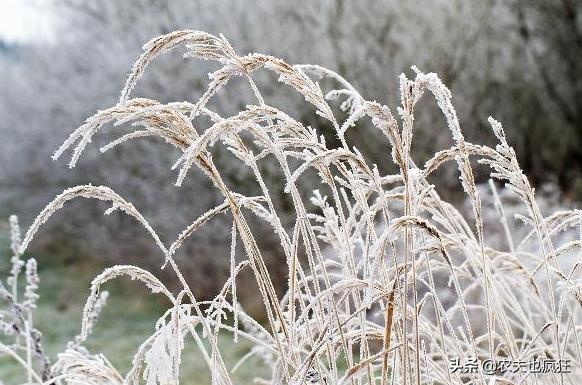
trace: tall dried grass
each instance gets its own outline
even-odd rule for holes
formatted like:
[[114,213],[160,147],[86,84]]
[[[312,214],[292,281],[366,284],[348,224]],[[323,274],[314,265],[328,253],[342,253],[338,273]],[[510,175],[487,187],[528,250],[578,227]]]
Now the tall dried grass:
[[[581,259],[565,257],[582,251],[582,210],[560,212],[545,218],[536,202],[534,190],[520,168],[499,122],[489,119],[498,144],[495,148],[466,142],[447,88],[434,73],[426,74],[413,67],[415,77],[400,76],[401,103],[395,116],[389,107],[364,99],[349,82],[331,70],[314,65],[289,65],[280,59],[257,53],[239,56],[225,38],[198,31],[176,31],[149,41],[134,65],[117,104],[94,115],[70,135],[54,155],[55,160],[72,148],[70,167],[74,167],[86,146],[106,124],[131,124],[132,130],[101,148],[102,153],[132,139],[157,135],[182,152],[171,170],[177,170],[176,186],[180,186],[193,166],[201,170],[223,196],[225,201],[194,220],[171,244],[165,244],[137,209],[107,187],[86,185],[67,189],[46,206],[21,240],[17,224],[13,221],[13,267],[8,287],[0,286],[0,293],[10,306],[1,321],[4,330],[16,338],[14,344],[0,343],[0,349],[22,365],[30,383],[139,384],[178,384],[184,343],[194,343],[201,350],[215,384],[234,384],[217,342],[219,333],[232,333],[234,341],[244,337],[257,345],[250,353],[261,357],[271,370],[271,378],[256,381],[274,384],[498,384],[580,383],[581,372],[538,374],[520,371],[459,373],[451,368],[450,360],[471,358],[520,361],[538,359],[569,360],[575,368],[582,364],[580,337],[582,296]],[[80,197],[94,198],[112,203],[106,214],[119,210],[136,219],[159,247],[164,266],[172,268],[181,289],[174,293],[153,274],[133,265],[116,265],[94,278],[83,314],[82,331],[52,367],[46,357],[32,319],[38,281],[33,258],[26,265],[27,288],[22,303],[17,295],[17,279],[23,263],[21,257],[41,225],[70,200]],[[83,346],[106,300],[99,288],[109,280],[123,276],[142,282],[152,292],[166,297],[171,305],[136,352],[131,370],[123,377],[104,356],[91,354]],[[212,301],[199,301],[173,258],[187,238],[220,213],[229,213],[232,221],[230,275],[222,290]],[[163,103],[130,95],[152,60],[177,46],[186,46],[186,56],[216,62],[220,67],[210,74],[207,91],[195,102]],[[492,168],[491,176],[501,181],[521,200],[528,213],[518,217],[530,230],[524,239],[515,239],[499,198],[496,205],[509,249],[501,250],[486,242],[484,228],[500,225],[483,223],[481,194],[475,183],[473,159]],[[432,94],[448,125],[455,145],[434,155],[424,166],[417,166],[412,158],[415,106],[426,92]],[[296,120],[284,112],[268,105],[252,75],[261,69],[275,73],[280,83],[290,86],[306,100],[339,140],[339,146],[329,146],[321,132]],[[391,158],[400,173],[385,176],[346,140],[346,132],[362,119],[369,119],[390,144]],[[287,293],[278,296],[249,221],[253,216],[271,226],[279,241],[288,269]],[[227,185],[212,158],[212,146],[221,144],[253,172],[259,195],[243,196]],[[461,185],[471,202],[474,219],[470,220],[450,204],[441,199],[428,177],[448,161],[456,161]],[[246,79],[257,101],[234,116],[224,117],[207,106],[234,76]],[[265,181],[261,163],[276,162],[285,181],[295,214],[294,226],[284,228]],[[252,270],[268,320],[264,325],[249,317],[237,299],[237,275],[244,269]],[[315,171],[321,181],[309,202],[299,193],[303,174]],[[326,77],[339,86],[324,94],[316,80]],[[574,235],[571,241],[558,245],[557,232],[569,231]],[[339,100],[344,122],[338,119],[331,104]]]

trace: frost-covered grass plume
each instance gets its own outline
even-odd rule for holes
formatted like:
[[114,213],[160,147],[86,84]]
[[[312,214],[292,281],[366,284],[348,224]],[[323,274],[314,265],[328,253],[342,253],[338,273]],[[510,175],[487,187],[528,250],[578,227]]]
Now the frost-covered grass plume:
[[[160,137],[181,154],[171,166],[178,187],[197,167],[223,197],[223,201],[197,218],[170,243],[163,240],[136,207],[106,186],[81,185],[66,190],[46,206],[22,237],[16,219],[12,218],[12,267],[8,281],[0,286],[0,296],[8,306],[0,312],[1,352],[21,365],[29,384],[179,384],[184,345],[193,344],[200,349],[214,384],[230,385],[235,383],[218,344],[219,333],[230,333],[233,340],[247,339],[255,345],[249,354],[259,356],[270,370],[270,377],[255,380],[261,384],[387,385],[392,384],[580,384],[582,356],[580,333],[582,326],[582,210],[562,211],[546,216],[536,201],[535,192],[520,167],[500,121],[488,120],[498,144],[494,147],[467,142],[452,102],[452,95],[436,74],[413,68],[414,77],[400,76],[401,105],[393,108],[365,99],[348,81],[330,69],[314,65],[290,65],[278,58],[258,53],[239,55],[224,37],[184,29],[152,39],[133,66],[117,104],[96,113],[70,135],[54,155],[55,160],[71,150],[70,167],[77,165],[86,147],[106,126],[131,128],[101,148],[102,153],[145,137]],[[52,363],[43,351],[41,334],[34,326],[34,310],[39,282],[34,259],[23,260],[27,248],[44,223],[66,203],[80,197],[109,202],[108,214],[117,211],[134,218],[159,248],[160,265],[173,272],[178,290],[168,288],[154,272],[121,263],[105,270],[93,280],[82,318],[81,332]],[[121,374],[105,356],[84,347],[108,295],[101,288],[110,280],[127,278],[141,282],[149,292],[167,298],[168,309],[136,351],[131,370]],[[232,219],[230,255],[215,255],[230,260],[230,277],[212,300],[199,300],[174,258],[189,237],[221,213]],[[198,100],[163,103],[131,95],[136,85],[156,57],[183,45],[186,57],[212,61],[218,68],[209,75],[208,87]],[[423,166],[410,157],[415,129],[415,106],[422,98],[425,104],[435,100],[449,128],[452,146],[435,154]],[[295,90],[320,118],[321,127],[309,127],[268,102],[260,83],[270,76],[256,77],[258,70],[277,75],[279,85]],[[560,360],[571,364],[571,372],[542,374],[524,370],[487,372],[480,366],[467,374],[452,367],[450,362],[472,358],[510,361]],[[494,181],[491,186],[498,222],[484,221],[483,189],[475,184],[474,167],[489,167],[492,178],[505,185],[525,209],[524,214],[508,217]],[[369,139],[386,141],[385,161],[393,163],[395,174],[384,174],[348,141],[361,120],[369,120],[379,134]],[[257,195],[246,196],[229,185],[213,159],[213,146],[223,146],[253,174]],[[271,227],[279,243],[281,260],[288,270],[285,295],[279,295],[263,256],[265,251],[254,235],[257,220]],[[471,205],[472,215],[441,199],[430,175],[448,163],[457,166],[460,183]],[[211,109],[212,102],[233,78],[243,78],[256,100],[231,117]],[[267,321],[259,322],[246,313],[237,296],[237,277],[245,269],[254,275]],[[265,164],[276,165],[294,213],[290,226],[284,223],[265,176]],[[488,242],[488,226],[503,228],[504,242]],[[528,229],[522,235],[513,230],[515,219]],[[317,81],[337,85],[325,93]],[[26,281],[24,294],[19,294],[18,279]],[[331,145],[323,132],[336,138]],[[313,192],[306,200],[305,189]]]

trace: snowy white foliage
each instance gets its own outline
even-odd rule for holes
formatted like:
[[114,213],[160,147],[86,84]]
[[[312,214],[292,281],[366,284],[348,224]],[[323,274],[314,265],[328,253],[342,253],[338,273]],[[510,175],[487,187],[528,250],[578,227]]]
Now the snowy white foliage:
[[[259,380],[271,384],[492,384],[497,383],[558,384],[579,383],[581,372],[539,374],[509,371],[492,374],[454,372],[448,364],[455,358],[530,360],[538,358],[568,360],[578,367],[582,364],[579,334],[582,325],[579,258],[563,258],[581,250],[582,213],[577,209],[544,216],[499,122],[490,120],[498,145],[494,147],[471,143],[465,138],[453,105],[452,94],[435,73],[426,74],[414,67],[414,77],[400,76],[401,100],[395,115],[390,107],[364,99],[346,79],[323,67],[290,65],[278,58],[258,53],[240,55],[225,37],[184,29],[148,41],[129,76],[117,104],[95,114],[69,136],[53,156],[57,158],[72,150],[71,167],[82,162],[81,156],[89,143],[110,124],[132,124],[103,150],[118,145],[123,149],[146,136],[158,137],[180,152],[171,168],[177,185],[182,185],[198,169],[221,196],[221,203],[206,210],[168,245],[138,209],[108,187],[83,185],[66,190],[45,207],[20,242],[19,230],[13,229],[13,285],[22,266],[20,258],[45,222],[64,205],[80,196],[112,203],[106,214],[118,210],[135,219],[159,250],[160,264],[174,274],[178,290],[168,289],[153,273],[131,265],[112,266],[95,278],[83,313],[82,332],[49,370],[31,321],[38,281],[34,259],[26,264],[26,290],[23,305],[3,285],[0,292],[12,308],[3,324],[16,325],[20,339],[16,345],[1,344],[0,349],[21,364],[31,383],[146,384],[178,384],[184,344],[194,344],[200,349],[215,384],[233,385],[230,369],[225,364],[218,341],[218,333],[232,333],[233,339],[246,338],[256,346],[251,353],[261,357],[271,370],[271,378]],[[105,303],[100,288],[106,281],[122,277],[138,280],[155,295],[165,296],[171,305],[136,352],[131,370],[122,376],[105,357],[82,348]],[[194,234],[223,212],[232,223],[230,252],[218,257],[230,262],[231,273],[218,295],[208,302],[197,299],[190,283],[177,265],[175,256]],[[206,90],[197,101],[163,103],[131,95],[147,67],[162,54],[184,45],[187,58],[201,58],[215,64]],[[494,185],[492,192],[509,248],[488,242],[481,190],[474,182],[475,160],[492,168],[491,176],[504,183],[525,209],[517,217],[528,229],[522,236],[512,231]],[[453,142],[450,148],[438,152],[423,165],[415,163],[412,152],[417,103],[431,103],[431,97],[442,112]],[[261,72],[275,74],[275,86],[294,90],[324,122],[317,128],[307,126],[268,102],[256,80]],[[345,135],[357,121],[368,119],[383,138],[385,161],[392,161],[399,172],[385,175],[360,152]],[[255,216],[274,231],[287,272],[287,292],[279,297],[250,219]],[[471,206],[472,218],[442,199],[430,181],[431,175],[451,160]],[[240,165],[247,167],[260,194],[248,197],[231,187],[212,158],[220,145],[227,149]],[[229,116],[214,110],[209,102],[238,77],[248,84],[256,102]],[[253,273],[268,322],[263,326],[247,314],[236,296],[238,274],[245,268]],[[276,164],[293,207],[293,219],[287,227],[265,180],[263,164]],[[318,81],[324,75],[340,88],[324,92]],[[339,139],[330,145],[323,134],[325,129]],[[300,187],[314,190],[310,200],[303,197]],[[315,174],[319,183],[308,185]],[[35,359],[44,362],[39,372]]]
[[[150,137],[129,147],[108,146],[107,167],[102,167],[97,147],[85,152],[84,159],[74,170],[67,170],[56,163],[46,162],[47,156],[59,145],[62,131],[74,127],[96,108],[104,110],[119,99],[119,85],[138,54],[142,44],[153,36],[173,30],[196,27],[216,34],[223,32],[241,53],[260,51],[300,63],[315,62],[335,70],[352,83],[345,82],[335,91],[326,86],[341,79],[319,66],[305,66],[301,70],[322,85],[328,98],[340,98],[350,113],[358,109],[360,99],[351,96],[355,88],[369,99],[393,105],[398,102],[398,77],[385,75],[407,71],[413,63],[441,74],[457,95],[456,107],[460,116],[472,115],[475,105],[468,102],[474,94],[480,94],[488,75],[479,69],[489,55],[502,58],[507,48],[496,45],[490,50],[467,51],[470,47],[489,45],[498,40],[482,27],[494,19],[502,32],[507,22],[490,0],[474,3],[458,0],[423,0],[414,4],[391,0],[372,2],[326,0],[322,1],[220,0],[177,0],[170,2],[143,0],[97,0],[89,3],[65,0],[46,0],[58,21],[55,42],[20,47],[16,57],[0,55],[0,83],[4,86],[0,98],[0,133],[5,139],[0,148],[0,214],[19,212],[22,220],[30,221],[29,214],[38,211],[47,203],[42,197],[53,195],[72,185],[91,183],[107,185],[139,207],[162,237],[170,237],[208,207],[223,199],[209,182],[194,183],[193,178],[184,180],[188,193],[178,192],[170,182],[166,166],[178,153],[166,150]],[[141,255],[127,263],[143,263],[151,269],[157,262],[155,248],[146,241],[136,240],[140,234],[116,216],[107,227],[91,220],[99,211],[92,205],[78,205],[75,216],[56,221],[37,240],[35,247],[55,246],[55,236],[66,234],[57,242],[63,253],[70,251],[69,245],[95,258],[108,258],[107,262],[130,255]],[[212,66],[209,62],[193,67],[181,65],[181,48],[152,62],[135,90],[135,95],[145,95],[164,104],[171,101],[191,100],[205,91],[205,75]],[[200,281],[206,295],[214,294],[221,288],[199,271],[200,265],[226,276],[229,265],[210,262],[218,244],[224,244],[232,225],[220,217],[193,236],[185,251],[195,259],[178,258],[187,270],[185,274]],[[288,88],[277,87],[272,74],[260,70],[254,79],[271,105],[281,109],[305,125],[318,126],[322,119]],[[415,115],[417,124],[414,151],[427,155],[449,144],[446,131],[432,129],[437,108],[424,108]],[[210,101],[210,108],[230,117],[242,106],[256,103],[252,91],[241,78],[229,82],[229,92],[222,92]],[[214,158],[216,165],[229,167],[223,177],[249,196],[255,193],[251,172],[219,149]],[[354,145],[385,173],[384,145],[349,130],[346,134]],[[284,192],[271,188],[277,208],[291,208],[292,202]],[[281,180],[273,164],[263,165],[267,185]],[[367,120],[355,122],[357,128],[375,136],[375,130]],[[483,119],[465,121],[464,130],[472,133]],[[286,226],[292,224],[293,212],[281,212],[281,220]],[[338,140],[331,132],[323,131],[329,145]],[[276,242],[265,228],[261,239]],[[97,140],[107,143],[113,134],[108,133]],[[87,234],[92,235],[85,243],[75,242]],[[500,69],[494,76],[508,76]],[[454,180],[451,173],[441,181]],[[276,264],[269,256],[267,264]],[[504,31],[503,42],[509,41]],[[138,158],[142,167],[135,167]]]

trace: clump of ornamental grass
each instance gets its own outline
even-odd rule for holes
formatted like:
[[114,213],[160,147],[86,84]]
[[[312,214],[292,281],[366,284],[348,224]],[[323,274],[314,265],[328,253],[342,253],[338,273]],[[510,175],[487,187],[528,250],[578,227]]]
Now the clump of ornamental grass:
[[[498,145],[494,148],[466,141],[448,90],[435,73],[425,74],[413,66],[414,77],[400,76],[401,103],[396,109],[365,99],[347,80],[331,70],[315,65],[290,65],[280,59],[259,53],[239,55],[224,37],[190,30],[169,33],[148,42],[132,69],[116,105],[96,113],[70,135],[54,155],[55,160],[71,149],[70,167],[75,167],[88,143],[108,125],[131,128],[101,148],[102,152],[144,137],[160,137],[181,153],[170,169],[175,171],[177,187],[197,167],[222,195],[224,201],[197,218],[171,243],[165,243],[137,209],[108,187],[87,185],[67,189],[44,208],[21,241],[13,235],[13,267],[8,288],[2,286],[0,292],[11,308],[2,319],[3,329],[17,339],[13,345],[1,343],[2,351],[21,364],[30,384],[178,384],[184,344],[194,344],[200,349],[214,384],[233,385],[232,370],[225,364],[218,340],[219,333],[231,333],[234,341],[245,337],[255,345],[250,354],[259,356],[270,369],[271,377],[256,380],[271,384],[517,384],[575,384],[581,381],[581,315],[582,211],[574,210],[544,216],[536,202],[535,192],[521,169],[499,121],[489,120]],[[117,210],[136,219],[159,248],[161,264],[174,272],[180,290],[170,290],[151,272],[129,264],[110,267],[94,278],[83,314],[81,333],[52,366],[43,353],[32,319],[37,281],[34,259],[26,264],[27,288],[23,299],[17,298],[15,282],[23,265],[20,259],[40,227],[68,201],[81,197],[110,202],[106,215]],[[106,301],[100,287],[118,277],[138,280],[154,294],[166,297],[171,305],[135,353],[131,370],[121,375],[106,358],[83,347]],[[200,302],[174,260],[187,238],[223,212],[232,219],[230,258],[230,276],[216,298]],[[131,96],[148,65],[158,56],[180,46],[186,47],[185,57],[212,61],[219,67],[210,74],[208,87],[198,100],[166,103]],[[416,103],[432,96],[443,114],[453,142],[452,147],[436,153],[425,165],[417,165],[412,157]],[[491,177],[503,183],[523,204],[528,213],[517,217],[530,231],[522,240],[514,238],[500,199],[494,200],[500,223],[484,224],[482,198],[474,177],[475,160],[491,168]],[[278,75],[278,82],[300,94],[324,122],[319,128],[309,127],[267,102],[254,78],[256,71],[268,71]],[[398,173],[384,175],[349,143],[346,133],[363,120],[369,120],[387,142],[386,161],[394,163]],[[253,216],[272,228],[288,271],[287,292],[279,297],[251,225]],[[472,220],[441,198],[429,177],[449,161],[456,164],[461,185],[472,206]],[[258,193],[247,197],[228,184],[213,160],[213,146],[223,146],[252,172]],[[572,370],[542,374],[521,370],[486,371],[481,365],[467,372],[450,364],[471,359],[520,362],[551,360],[569,362]],[[208,105],[233,77],[247,81],[256,101],[233,116],[223,116]],[[237,299],[237,277],[243,269],[253,272],[268,321],[261,324],[248,315]],[[275,163],[280,171],[295,214],[291,226],[284,226],[263,172],[265,163]],[[502,226],[509,249],[487,243],[485,226]],[[338,87],[325,93],[316,81],[325,78]],[[331,129],[338,140],[332,147],[321,131]],[[318,185],[303,185],[308,173],[319,175]],[[557,233],[572,232],[570,240],[560,245]],[[309,187],[314,192],[307,201],[300,192]],[[499,197],[494,183],[492,196]]]

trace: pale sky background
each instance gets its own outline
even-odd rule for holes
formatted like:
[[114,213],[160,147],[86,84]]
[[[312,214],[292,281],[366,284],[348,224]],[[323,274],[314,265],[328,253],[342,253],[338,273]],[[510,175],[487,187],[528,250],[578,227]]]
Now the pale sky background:
[[38,0],[0,0],[0,39],[12,43],[24,43],[33,40],[50,40],[54,33],[48,5],[46,1]]

